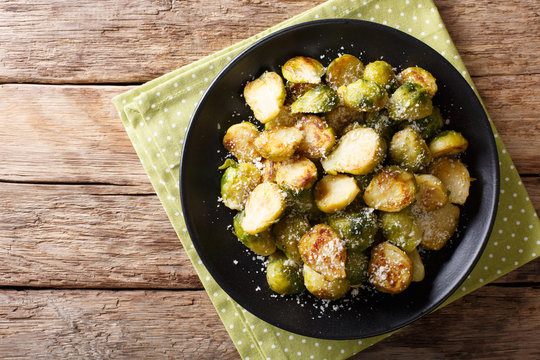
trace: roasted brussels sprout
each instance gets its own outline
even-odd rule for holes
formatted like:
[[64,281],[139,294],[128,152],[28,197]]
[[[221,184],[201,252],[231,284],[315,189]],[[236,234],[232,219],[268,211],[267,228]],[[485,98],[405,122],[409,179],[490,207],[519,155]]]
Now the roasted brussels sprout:
[[385,292],[395,294],[402,292],[410,285],[412,278],[412,261],[405,252],[388,242],[383,242],[372,249],[369,267],[369,282],[379,290]]
[[291,111],[293,114],[298,113],[326,113],[331,111],[339,105],[339,98],[335,91],[325,85],[321,85],[308,91],[297,99],[291,106]]
[[259,132],[254,124],[247,122],[243,122],[233,125],[228,129],[223,139],[223,146],[240,161],[245,162],[254,162],[261,158],[254,144],[254,140],[259,136]]
[[245,213],[242,220],[241,225],[245,232],[253,235],[264,231],[277,221],[284,211],[286,204],[286,194],[281,190],[277,184],[265,182],[256,187],[250,194],[245,207]]
[[245,232],[242,226],[243,219],[245,214],[243,210],[235,216],[233,220],[233,225],[234,233],[241,242],[252,251],[259,255],[266,256],[271,254],[275,252],[276,248],[273,237],[269,230],[253,235]]
[[420,85],[425,88],[430,98],[433,98],[438,88],[436,84],[436,80],[432,74],[426,70],[422,68],[418,67],[410,67],[403,70],[398,76],[401,82],[401,83],[412,82]]
[[265,130],[271,130],[275,128],[282,127],[291,127],[295,125],[298,120],[302,117],[302,114],[292,114],[291,111],[290,106],[283,106],[280,111],[278,115],[273,119],[265,123]]
[[332,228],[324,224],[318,224],[311,228],[301,239],[299,243],[299,252],[304,263],[322,275],[329,281],[338,279],[342,279],[346,277],[345,269],[345,265],[347,254],[345,244]]
[[320,161],[325,171],[330,174],[335,174],[339,172],[344,172],[356,175],[364,175],[369,173],[384,160],[386,152],[386,143],[376,131],[370,128],[361,127],[350,131],[343,135],[334,150],[326,158]]
[[410,127],[404,129],[399,131],[394,134],[390,143],[389,152],[392,163],[396,164],[412,172],[416,172],[428,165],[431,160],[431,153],[426,143],[419,133],[414,130]]
[[304,285],[304,281],[302,273],[301,264],[290,260],[281,252],[278,251],[270,255],[267,267],[266,276],[270,289],[275,292],[282,295],[296,294],[300,293],[305,289]]
[[430,173],[440,179],[449,192],[448,198],[450,202],[461,205],[464,204],[469,194],[470,183],[471,179],[468,171],[465,165],[460,160],[444,157],[438,158],[429,166]]
[[261,162],[262,166],[261,170],[262,182],[274,182],[276,173],[277,172],[278,162],[275,162],[267,159],[263,159]]
[[432,211],[442,207],[448,203],[448,192],[441,180],[434,176],[429,174],[418,174],[420,175],[415,175],[418,191],[416,195],[416,201],[413,206],[416,211]]
[[257,79],[248,83],[244,89],[244,98],[252,110],[256,119],[263,123],[265,123],[275,118],[279,114],[280,110],[284,103],[286,96],[286,90],[282,79],[276,72],[266,72]]
[[468,146],[468,141],[464,138],[462,134],[456,131],[452,130],[449,130],[442,132],[433,139],[429,144],[429,148],[434,158],[449,155],[455,155],[460,153],[466,150]]
[[321,82],[321,78],[325,72],[324,66],[318,60],[308,57],[298,56],[288,60],[282,67],[282,73],[284,78],[289,81],[295,83],[308,83],[317,84]]
[[339,106],[330,112],[325,114],[324,118],[328,124],[336,133],[336,134],[341,135],[345,133],[343,130],[347,125],[354,122],[358,122],[363,123],[364,117],[364,113],[358,111],[358,110],[350,108],[346,106]]
[[363,196],[365,202],[369,207],[388,212],[398,212],[410,205],[415,201],[415,195],[417,190],[415,180],[413,174],[395,166],[384,168],[384,169],[375,174],[365,192]]
[[396,127],[396,122],[390,118],[386,109],[383,109],[379,111],[370,112],[366,113],[365,125],[373,129],[379,133],[384,139],[390,140],[394,131],[395,125]]
[[383,212],[381,215],[381,229],[383,234],[386,239],[406,252],[411,252],[419,245],[422,240],[422,232],[418,224],[416,216],[412,212],[409,207],[399,212]]
[[295,83],[287,81],[286,85],[287,95],[286,101],[285,103],[289,105],[296,101],[300,97],[310,90],[316,88],[320,84],[306,83]]
[[302,260],[298,248],[300,239],[310,230],[311,226],[308,220],[303,216],[295,213],[291,213],[279,219],[281,220],[272,227],[272,232],[274,235],[276,246],[287,255],[288,258],[300,263]]
[[259,154],[268,159],[274,161],[282,161],[287,159],[293,155],[303,138],[302,132],[294,127],[278,127],[267,131],[264,131],[254,140],[254,144]]
[[411,260],[412,264],[412,276],[411,280],[414,282],[419,282],[423,280],[425,276],[425,270],[424,265],[420,256],[416,248],[414,250],[408,253],[407,254]]
[[369,185],[373,177],[373,173],[369,173],[371,174],[363,175],[355,175],[353,176],[355,179],[360,190],[360,194],[361,192],[363,194]]
[[334,131],[326,125],[324,121],[320,117],[313,115],[306,115],[297,122],[295,126],[297,128],[303,133],[303,139],[298,148],[299,153],[311,159],[318,159],[326,155],[329,150],[331,149],[335,142],[335,138]]
[[276,169],[274,181],[278,184],[294,191],[300,191],[311,187],[317,179],[317,168],[313,162],[306,158],[295,156],[291,158],[277,163],[277,169]]
[[346,244],[348,252],[347,251],[348,257],[353,252],[363,251],[373,244],[378,228],[378,221],[375,212],[370,208],[362,208],[353,212],[342,212],[331,215],[327,220],[329,226],[333,228],[340,236]]
[[362,78],[364,67],[361,61],[354,56],[345,54],[333,60],[328,66],[326,74],[326,83],[335,90],[344,85],[347,85],[356,81],[361,78]]
[[364,70],[364,79],[373,81],[375,82],[384,89],[389,92],[393,91],[397,88],[398,84],[395,73],[391,65],[384,61],[380,60],[367,64]]
[[304,283],[307,290],[316,297],[322,299],[335,300],[344,296],[350,289],[350,283],[348,279],[344,278],[331,281],[327,280],[324,276],[319,273],[306,264],[304,264]]
[[338,93],[344,104],[347,106],[360,111],[376,111],[382,109],[388,101],[388,93],[380,86],[376,82],[364,79],[360,79],[348,85],[338,88]]
[[368,275],[369,257],[365,252],[356,251],[347,253],[346,269],[347,279],[349,280],[351,287],[355,287],[359,286],[368,279]]
[[448,204],[441,208],[433,211],[422,212],[418,214],[418,223],[423,233],[421,244],[425,248],[431,250],[440,250],[447,242],[451,238],[457,227],[459,219],[460,211],[459,207],[452,204]]
[[417,84],[409,82],[406,82],[397,89],[392,95],[389,102],[388,111],[391,118],[399,121],[406,120],[410,121],[426,117],[432,113],[433,109],[432,101],[427,92],[424,88]]
[[355,180],[352,177],[342,174],[336,175],[326,175],[315,185],[314,194],[315,203],[320,210],[326,213],[333,213],[345,208],[348,205],[356,198],[360,190],[357,185]]
[[251,192],[261,181],[261,175],[259,170],[252,163],[243,163],[237,164],[235,163],[226,169],[221,179],[221,195],[223,204],[231,209],[238,210],[242,210]]
[[432,114],[420,119],[414,120],[409,123],[412,128],[418,132],[419,132],[423,139],[427,140],[433,137],[440,131],[444,124],[439,108],[433,106]]

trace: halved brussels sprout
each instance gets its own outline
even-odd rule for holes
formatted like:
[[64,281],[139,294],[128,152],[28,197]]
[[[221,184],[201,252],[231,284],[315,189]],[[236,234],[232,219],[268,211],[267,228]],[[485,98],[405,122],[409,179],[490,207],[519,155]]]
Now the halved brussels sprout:
[[390,143],[389,152],[392,163],[396,164],[412,172],[416,172],[428,165],[431,160],[431,153],[426,143],[419,133],[414,130],[410,127],[404,129],[399,131],[394,134]]
[[444,124],[439,108],[433,106],[432,114],[420,119],[414,120],[410,122],[410,126],[415,130],[426,140],[431,138],[437,134],[442,128]]
[[364,113],[357,111],[359,110],[354,109],[344,106],[339,106],[330,112],[325,114],[324,117],[325,120],[328,124],[336,133],[340,135],[346,133],[342,130],[349,124],[355,122],[363,122],[364,117]]
[[442,158],[438,158],[429,166],[430,173],[440,179],[449,192],[448,198],[450,202],[461,205],[465,204],[467,198],[469,194],[470,183],[471,179],[468,171],[465,165],[460,160],[443,157]]
[[411,260],[412,262],[412,276],[411,280],[414,282],[419,282],[423,280],[425,276],[425,270],[424,265],[420,256],[416,248],[414,250],[408,253],[407,254]]
[[297,294],[305,290],[301,266],[300,264],[290,260],[281,252],[277,251],[269,257],[266,275],[267,281],[271,290],[279,294],[284,295]]
[[417,189],[413,174],[395,166],[384,168],[384,169],[375,174],[363,195],[363,199],[368,206],[376,209],[388,212],[398,212],[405,208],[414,202]]
[[293,155],[303,138],[302,132],[294,127],[277,127],[267,131],[263,131],[254,141],[254,144],[259,154],[268,159],[274,161],[282,161],[287,159]]
[[355,175],[353,176],[355,179],[360,190],[360,194],[361,192],[363,194],[369,185],[374,175],[373,173],[369,173],[371,174],[363,175]]
[[468,146],[468,142],[462,134],[456,131],[452,130],[448,130],[441,133],[434,138],[429,144],[429,148],[434,158],[450,155],[455,155],[460,153],[466,150]]
[[223,146],[240,161],[245,162],[255,162],[260,159],[260,155],[254,144],[254,140],[259,136],[259,132],[254,124],[247,122],[240,122],[242,123],[235,124],[229,127],[223,139]]
[[303,95],[308,91],[317,87],[320,84],[304,83],[296,83],[287,81],[286,86],[287,93],[286,104],[291,104],[296,101],[299,97]]
[[302,261],[298,247],[300,239],[312,228],[309,222],[304,216],[295,213],[291,213],[279,219],[281,220],[273,226],[272,229],[275,239],[276,246],[287,255],[290,259],[300,263]]
[[372,208],[362,208],[353,212],[342,212],[334,214],[327,219],[328,225],[334,229],[346,243],[348,252],[347,251],[348,257],[353,252],[363,251],[373,244],[378,228],[378,219]]
[[412,278],[412,261],[405,252],[388,242],[383,242],[372,249],[369,267],[369,282],[379,290],[383,292],[394,294],[402,292],[410,285]]
[[326,158],[320,161],[326,173],[335,174],[339,172],[344,172],[356,175],[364,175],[369,173],[382,162],[386,153],[386,143],[376,131],[370,128],[361,127],[350,131],[343,135],[335,149]]
[[281,190],[277,184],[265,182],[256,187],[251,193],[247,201],[245,208],[245,213],[242,220],[241,225],[245,232],[253,235],[264,231],[277,221],[284,211],[286,204],[286,194]]
[[284,103],[286,96],[286,90],[282,79],[276,72],[265,72],[257,79],[248,83],[244,89],[244,98],[252,110],[256,119],[263,123],[265,123],[275,118],[279,114],[280,110]]
[[441,180],[434,176],[429,174],[422,174],[420,175],[415,175],[415,179],[419,190],[416,195],[416,201],[413,206],[417,211],[432,211],[442,207],[448,203],[448,192]]
[[366,115],[365,126],[372,128],[384,137],[385,139],[390,140],[394,131],[395,125],[396,127],[396,122],[390,118],[386,109],[381,109],[380,111],[368,112]]
[[304,273],[304,283],[307,290],[316,297],[321,299],[336,300],[344,296],[350,289],[350,283],[348,279],[338,279],[331,281],[328,280],[322,275],[304,263],[303,275]]
[[451,238],[457,227],[459,220],[460,211],[459,207],[452,204],[448,204],[443,207],[434,211],[422,212],[418,214],[418,223],[423,232],[423,235],[421,245],[425,248],[431,250],[440,250],[447,242]]
[[246,232],[244,230],[242,227],[242,223],[244,218],[245,212],[241,211],[235,216],[233,220],[233,225],[234,233],[241,242],[252,251],[259,255],[266,256],[271,254],[275,252],[276,248],[273,237],[269,230],[253,235]]
[[346,257],[347,257],[346,247],[342,239],[336,234],[332,228],[324,224],[318,224],[311,228],[301,239],[299,243],[299,252],[304,263],[322,275],[329,281],[338,279],[342,279],[346,277],[345,268]]
[[298,151],[305,156],[311,159],[318,159],[326,155],[329,150],[331,149],[335,142],[335,136],[333,130],[326,125],[320,117],[313,115],[307,115],[301,119],[296,123],[295,127],[301,131],[303,135],[303,139],[298,148]]
[[418,224],[416,216],[411,211],[409,207],[399,212],[392,212],[394,213],[384,212],[381,215],[381,227],[383,235],[388,241],[397,246],[406,252],[411,252],[419,245],[422,240],[422,231]]
[[282,73],[284,78],[289,81],[295,83],[308,83],[317,84],[321,82],[321,78],[325,72],[324,66],[318,60],[308,57],[298,56],[288,60],[282,67]]
[[359,251],[355,251],[347,254],[346,268],[347,278],[350,282],[351,287],[357,287],[359,286],[368,279],[369,256],[364,252]]
[[348,85],[338,88],[338,93],[344,104],[347,106],[360,111],[376,111],[382,109],[388,101],[388,93],[380,86],[376,82],[364,79],[360,79]]
[[362,78],[364,67],[361,61],[354,56],[346,54],[333,60],[328,66],[326,74],[326,83],[336,91],[340,86],[347,85],[358,80],[358,79]]
[[331,111],[339,105],[339,98],[335,91],[325,85],[321,85],[308,91],[297,99],[291,106],[291,111],[293,114],[298,113],[326,113]]
[[384,61],[380,60],[367,64],[364,70],[364,79],[373,81],[375,82],[389,92],[390,92],[396,89],[398,84],[395,73],[391,65]]
[[281,108],[281,109],[277,117],[269,121],[265,125],[265,130],[271,130],[278,127],[293,127],[296,123],[302,116],[301,114],[292,114],[289,106],[285,106]]
[[314,196],[317,207],[322,211],[326,213],[334,213],[344,208],[352,202],[358,194],[360,190],[357,185],[355,180],[351,177],[341,174],[336,175],[326,175],[314,186]]
[[317,168],[315,164],[307,158],[295,156],[287,160],[282,161],[277,164],[277,169],[275,175],[275,182],[280,185],[295,191],[300,191],[311,187],[317,179]]
[[221,179],[221,195],[223,204],[231,209],[238,210],[242,210],[251,192],[261,181],[261,175],[259,170],[252,163],[240,163],[228,167],[225,171]]
[[389,102],[388,111],[391,118],[399,121],[406,120],[410,121],[426,117],[432,113],[433,109],[432,101],[427,92],[422,86],[411,82],[406,82],[397,89],[392,95]]
[[436,84],[436,79],[431,73],[424,69],[419,67],[410,67],[403,70],[398,76],[398,77],[402,83],[408,82],[412,82],[420,85],[425,88],[431,99],[434,96],[438,88]]

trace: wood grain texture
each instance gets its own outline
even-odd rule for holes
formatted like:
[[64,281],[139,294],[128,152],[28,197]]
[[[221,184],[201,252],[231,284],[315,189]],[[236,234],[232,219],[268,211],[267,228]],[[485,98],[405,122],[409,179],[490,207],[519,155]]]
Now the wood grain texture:
[[[323,2],[323,0],[254,1],[244,0],[226,0],[211,2],[162,0],[158,1],[140,1],[116,0],[100,1],[99,7],[91,0],[72,2],[53,0],[45,2],[18,0],[8,0],[0,3],[0,44],[8,44],[0,50],[0,82],[78,83],[143,82],[190,63],[225,47],[233,44]],[[538,8],[536,1],[513,0],[495,4],[489,1],[463,0],[436,0],[436,4],[469,70],[474,76],[540,73],[538,58],[540,26]]]
[[[198,291],[129,291],[62,290],[0,290],[0,352],[4,359],[25,359],[37,357],[62,358],[124,359],[131,358],[237,359],[238,355],[206,294]],[[537,359],[540,355],[537,339],[540,321],[540,287],[523,287],[516,298],[514,288],[486,286],[474,293],[424,318],[358,355],[355,359],[386,359],[397,358],[405,360],[453,358],[460,359]],[[474,337],[474,345],[468,342]]]
[[89,288],[203,288],[156,195],[144,196],[133,192],[130,186],[104,186],[12,184],[0,184],[0,286],[19,286]]

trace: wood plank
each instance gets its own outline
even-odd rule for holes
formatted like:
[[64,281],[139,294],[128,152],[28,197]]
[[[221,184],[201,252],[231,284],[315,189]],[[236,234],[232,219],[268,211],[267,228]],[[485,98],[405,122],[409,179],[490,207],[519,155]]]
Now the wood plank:
[[[238,355],[206,294],[201,291],[107,291],[85,290],[0,290],[0,351],[5,359],[18,359],[40,357],[45,350],[52,358],[134,358],[238,359]],[[537,359],[540,354],[537,341],[540,319],[540,289],[536,287],[514,288],[487,286],[424,318],[358,355],[353,359],[368,359],[395,358],[417,360],[419,355],[427,358],[464,359]]]
[[[40,182],[95,182],[137,186],[139,191],[153,191],[110,100],[114,96],[130,88],[119,86],[51,86],[29,85],[0,85],[0,106],[6,119],[18,119],[14,121],[5,121],[0,131],[0,180]],[[540,111],[540,103],[530,96],[531,92],[540,92],[540,75],[528,76],[512,76],[481,78],[477,79],[478,88],[518,170],[522,173],[540,174],[540,159],[534,151],[540,147],[540,138],[536,135],[540,130],[540,124],[537,120],[537,115]]]
[[[193,268],[156,196],[136,193],[131,186],[108,186],[14,184],[2,183],[0,189],[0,286],[72,288],[141,288],[200,289],[201,285]],[[525,282],[540,282],[539,259],[497,281],[506,283]],[[540,210],[540,180],[535,178],[534,193],[530,195],[536,207]]]
[[[224,0],[212,2],[162,0],[158,1],[102,1],[98,7],[90,0],[71,3],[60,0],[50,0],[46,4],[19,0],[8,0],[0,3],[0,43],[5,44],[0,53],[0,82],[70,83],[143,82],[187,64],[246,38],[323,2],[325,0],[293,0],[274,2]],[[538,58],[540,46],[537,3],[526,0],[511,0],[503,2],[464,0],[457,2],[450,0],[435,0],[445,23],[472,74],[477,76],[540,73]]]
[[140,196],[128,186],[64,186],[24,184],[0,184],[0,286],[14,286],[102,288],[201,288],[200,282],[156,195]]

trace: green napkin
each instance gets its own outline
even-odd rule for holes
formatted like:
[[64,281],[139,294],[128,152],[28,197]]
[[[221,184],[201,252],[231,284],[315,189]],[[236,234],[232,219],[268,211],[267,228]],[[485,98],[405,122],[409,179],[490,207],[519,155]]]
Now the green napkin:
[[[245,359],[344,359],[364,349],[389,335],[348,341],[332,341],[303,337],[274,327],[247,312],[226,295],[213,280],[199,258],[187,233],[179,202],[178,171],[182,142],[190,117],[202,95],[212,80],[233,57],[260,38],[278,29],[302,22],[327,18],[348,18],[368,20],[388,25],[417,37],[435,49],[452,63],[474,87],[462,61],[447,32],[436,8],[431,0],[403,1],[386,0],[372,1],[348,0],[331,0],[248,39],[196,62],[165,75],[117,97],[113,100],[132,143],[170,219],[208,294],[240,354]],[[499,208],[492,235],[481,259],[469,277],[462,286],[443,306],[532,260],[540,254],[540,223],[519,176],[493,126],[499,153],[501,172],[501,190]]]

